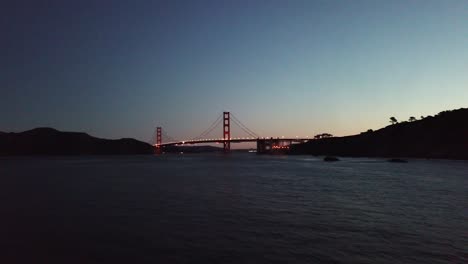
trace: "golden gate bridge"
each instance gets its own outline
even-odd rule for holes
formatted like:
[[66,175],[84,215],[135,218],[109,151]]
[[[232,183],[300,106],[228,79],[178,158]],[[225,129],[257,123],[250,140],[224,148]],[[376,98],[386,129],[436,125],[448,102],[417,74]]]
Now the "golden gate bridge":
[[[155,141],[153,145],[155,147],[156,153],[161,154],[166,146],[178,146],[198,144],[209,143],[218,143],[223,144],[223,149],[225,153],[230,152],[231,148],[231,143],[252,142],[257,142],[257,153],[285,152],[289,150],[291,145],[295,143],[300,143],[307,142],[309,138],[301,138],[297,137],[293,138],[275,137],[261,137],[246,126],[233,114],[229,112],[223,112],[209,127],[198,136],[193,138],[182,140],[177,140],[167,135],[163,129],[159,125],[156,129]],[[246,137],[232,137],[231,132],[231,123],[237,126],[249,136]],[[222,128],[222,137],[208,138],[212,131],[220,125]]]

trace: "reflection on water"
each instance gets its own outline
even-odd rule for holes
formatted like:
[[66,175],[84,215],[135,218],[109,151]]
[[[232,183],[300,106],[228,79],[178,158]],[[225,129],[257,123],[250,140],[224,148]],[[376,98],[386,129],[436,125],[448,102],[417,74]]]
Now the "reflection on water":
[[468,263],[468,163],[459,161],[438,161],[412,160],[406,164],[389,163],[379,159],[343,159],[339,162],[327,163],[311,156],[258,156],[254,154],[226,155],[174,155],[152,156],[64,158],[4,158],[0,160],[0,208],[2,212],[0,223],[0,243],[3,252],[0,256],[1,263],[113,263],[118,262],[145,263],[392,263]]

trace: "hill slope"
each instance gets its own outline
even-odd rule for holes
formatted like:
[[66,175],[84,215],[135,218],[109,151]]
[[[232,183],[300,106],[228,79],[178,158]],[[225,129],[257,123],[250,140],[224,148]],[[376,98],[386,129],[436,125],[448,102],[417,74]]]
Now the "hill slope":
[[106,154],[110,155],[119,154],[149,154],[154,153],[153,147],[149,144],[132,139],[127,139],[111,140],[96,138],[85,133],[69,132],[63,132],[50,128],[38,128],[27,131],[18,133],[0,133],[0,155],[95,155]]
[[312,140],[306,143],[293,146],[292,154],[334,155],[341,156],[391,157],[441,158],[452,159],[468,159],[468,109],[463,108],[458,110],[448,111],[444,111],[433,117],[427,117],[423,119],[412,122],[404,122],[388,126],[376,131],[363,133],[359,135]]

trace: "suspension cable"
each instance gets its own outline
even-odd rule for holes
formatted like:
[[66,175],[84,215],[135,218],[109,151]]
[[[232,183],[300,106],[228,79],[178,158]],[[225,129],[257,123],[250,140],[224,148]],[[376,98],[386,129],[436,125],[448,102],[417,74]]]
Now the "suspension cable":
[[208,136],[214,129],[218,127],[218,124],[219,126],[222,122],[220,119],[211,129],[202,135],[201,135],[197,138],[195,139],[202,139],[204,137]]
[[[222,123],[222,119],[223,115],[221,113],[214,122],[204,131],[198,136],[191,139],[192,140],[196,140],[201,139],[209,134],[221,123]],[[250,136],[255,138],[259,138],[258,134],[257,134],[246,126],[232,113],[230,115],[232,118],[233,123],[237,125],[242,130]],[[171,142],[177,142],[179,141],[167,135],[163,129],[162,134],[163,135],[165,139],[170,141]],[[153,131],[153,136],[150,142],[154,142],[156,131]]]
[[232,120],[234,124],[235,124],[243,131],[248,135],[251,137],[258,138],[258,136],[254,134],[253,134],[247,130],[242,127],[237,121],[233,119],[234,120]]
[[240,121],[235,115],[231,113],[231,117],[233,117],[233,121],[243,130],[251,136],[258,138],[259,137],[258,134],[257,134],[251,130]]
[[211,132],[218,124],[221,120],[222,114],[220,114],[216,120],[204,131],[198,136],[191,139],[192,140],[200,139],[201,138],[205,136]]
[[162,132],[162,136],[170,142],[178,142],[178,140],[176,140],[170,136],[165,133],[163,129]]

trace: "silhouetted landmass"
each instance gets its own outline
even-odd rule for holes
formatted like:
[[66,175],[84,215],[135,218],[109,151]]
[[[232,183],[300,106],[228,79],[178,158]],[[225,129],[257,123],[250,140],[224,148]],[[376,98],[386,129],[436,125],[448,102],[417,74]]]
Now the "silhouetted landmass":
[[17,133],[0,133],[0,155],[92,155],[99,155],[103,154],[107,155],[128,154],[153,154],[154,150],[151,145],[134,139],[127,138],[115,140],[102,139],[93,137],[85,133],[71,132],[63,132],[50,128],[37,128],[28,131]]
[[298,154],[327,155],[340,156],[363,157],[402,157],[425,158],[460,159],[468,159],[468,109],[463,108],[457,110],[441,112],[434,117],[430,116],[423,119],[410,122],[395,123],[384,128],[374,131],[370,130],[355,136],[337,137],[312,140],[306,143],[292,146],[291,154]]
[[212,146],[167,146],[165,147],[164,148],[164,152],[167,153],[181,153],[179,152],[188,153],[203,153],[218,152],[222,152],[223,148],[216,147]]
[[[223,147],[209,146],[186,145],[182,146],[176,146],[172,145],[174,146],[166,146],[163,148],[163,152],[166,153],[181,153],[179,152],[188,153],[209,153],[220,152],[224,152]],[[246,153],[252,150],[256,151],[256,149],[231,149],[230,152],[233,153]]]

